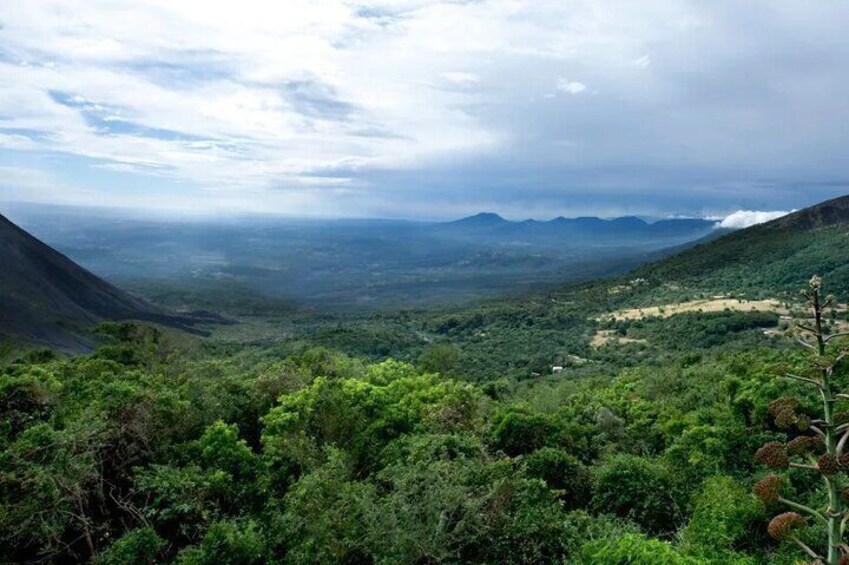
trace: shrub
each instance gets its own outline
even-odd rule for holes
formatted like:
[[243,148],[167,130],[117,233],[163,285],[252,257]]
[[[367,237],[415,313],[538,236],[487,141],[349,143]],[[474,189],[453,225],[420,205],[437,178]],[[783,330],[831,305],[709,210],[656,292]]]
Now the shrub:
[[265,541],[257,525],[251,521],[226,521],[213,523],[199,545],[187,548],[178,555],[176,562],[180,565],[253,565],[267,562],[266,555]]
[[683,535],[686,544],[691,546],[691,552],[697,555],[724,556],[728,557],[736,546],[740,544],[751,530],[752,523],[761,516],[762,507],[756,498],[747,492],[730,477],[716,476],[705,481],[701,491],[695,498],[695,508]]
[[549,416],[535,413],[528,413],[511,410],[501,416],[494,427],[494,447],[501,450],[508,455],[513,456],[530,453],[542,447],[556,445],[557,441],[558,429],[554,421]]
[[598,512],[609,513],[632,520],[650,534],[670,534],[676,530],[679,520],[679,505],[675,494],[674,483],[668,469],[659,463],[640,457],[628,455],[618,455],[603,465],[598,473],[592,505]]
[[118,539],[95,559],[95,565],[144,565],[156,563],[161,552],[167,543],[150,527],[142,527],[129,532]]
[[565,509],[570,510],[586,507],[592,496],[592,477],[588,469],[574,457],[561,450],[553,448],[542,448],[525,457],[525,462],[527,473],[530,477],[541,479],[552,489],[556,490],[558,498],[562,502]]

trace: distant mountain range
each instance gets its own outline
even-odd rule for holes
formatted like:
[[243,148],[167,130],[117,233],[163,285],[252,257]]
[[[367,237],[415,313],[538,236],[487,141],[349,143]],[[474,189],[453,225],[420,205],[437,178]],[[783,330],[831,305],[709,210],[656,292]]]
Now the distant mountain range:
[[442,229],[454,234],[464,234],[468,236],[495,238],[505,240],[547,240],[552,242],[565,238],[581,241],[609,242],[615,240],[626,241],[630,243],[673,242],[682,242],[701,238],[710,234],[717,229],[715,221],[703,219],[666,219],[651,223],[637,217],[630,216],[607,219],[596,217],[580,217],[572,218],[558,217],[549,221],[528,220],[520,221],[509,221],[494,213],[481,213],[473,216],[439,225]]
[[41,345],[67,351],[84,350],[92,344],[91,327],[99,321],[131,319],[153,322],[194,331],[190,326],[196,321],[190,318],[171,315],[146,302],[119,289],[81,267],[0,215],[0,333],[0,340],[9,339],[28,345]]

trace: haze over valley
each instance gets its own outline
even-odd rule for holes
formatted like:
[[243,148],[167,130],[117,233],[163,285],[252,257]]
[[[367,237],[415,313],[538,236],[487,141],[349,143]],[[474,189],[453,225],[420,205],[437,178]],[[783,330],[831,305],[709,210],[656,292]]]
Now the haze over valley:
[[30,231],[88,269],[128,289],[178,305],[180,296],[193,291],[200,298],[205,290],[217,293],[249,292],[301,306],[333,308],[372,307],[409,307],[462,302],[505,293],[515,294],[560,283],[619,273],[683,246],[724,233],[716,221],[683,219],[662,220],[649,223],[634,217],[601,220],[597,218],[557,219],[545,222],[531,220],[511,222],[493,214],[482,214],[451,222],[419,222],[391,220],[307,220],[266,216],[227,217],[220,219],[145,219],[128,213],[18,205],[9,215]]

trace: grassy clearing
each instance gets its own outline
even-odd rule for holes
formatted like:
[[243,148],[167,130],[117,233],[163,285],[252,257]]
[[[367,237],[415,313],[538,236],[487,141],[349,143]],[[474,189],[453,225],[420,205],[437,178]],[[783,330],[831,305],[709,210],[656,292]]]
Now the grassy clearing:
[[647,343],[647,339],[640,339],[630,338],[618,335],[615,330],[600,330],[591,338],[590,345],[595,348],[599,348],[607,345],[614,344],[641,343]]
[[689,312],[719,312],[727,310],[738,311],[751,311],[774,312],[780,315],[789,315],[789,309],[776,299],[758,300],[749,300],[730,298],[712,298],[714,299],[699,300],[656,306],[619,310],[605,315],[600,319],[634,320],[652,317],[658,317],[667,318],[674,315]]

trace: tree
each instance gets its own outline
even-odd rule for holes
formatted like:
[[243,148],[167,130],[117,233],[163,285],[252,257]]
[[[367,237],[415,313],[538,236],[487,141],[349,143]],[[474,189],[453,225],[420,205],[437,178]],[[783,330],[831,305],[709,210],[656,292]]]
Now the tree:
[[97,565],[146,565],[156,563],[166,543],[151,527],[147,526],[130,531],[117,540],[94,560]]
[[431,346],[424,351],[419,358],[418,365],[422,371],[429,373],[438,373],[444,376],[450,377],[455,375],[460,368],[460,349],[456,344],[450,343],[448,344],[439,344]]
[[654,535],[672,534],[679,523],[679,507],[671,473],[662,465],[654,461],[640,457],[625,454],[621,454],[614,457],[600,469],[596,481],[593,505],[597,511],[632,520],[638,524],[648,533]]
[[730,477],[721,475],[712,477],[705,481],[701,490],[694,498],[695,507],[690,520],[682,536],[689,554],[710,557],[722,562],[730,562],[741,559],[739,554],[735,553],[735,549],[742,544],[750,533],[750,525],[762,514],[762,508],[758,500]]
[[[786,444],[774,441],[764,444],[755,455],[756,461],[776,470],[794,468],[822,475],[827,505],[824,509],[817,509],[782,497],[783,478],[774,474],[768,475],[754,486],[756,494],[767,504],[780,503],[793,509],[773,517],[768,529],[773,538],[795,542],[810,557],[827,565],[837,565],[849,558],[849,549],[844,542],[846,524],[849,514],[842,498],[845,480],[839,475],[849,469],[849,453],[843,454],[849,434],[849,423],[841,423],[834,406],[839,402],[849,400],[849,394],[836,392],[835,371],[848,352],[843,350],[835,351],[829,345],[833,339],[849,333],[845,332],[828,335],[823,330],[823,314],[834,302],[832,295],[823,299],[821,293],[822,282],[820,277],[814,275],[809,284],[810,289],[803,292],[813,313],[813,324],[797,324],[801,334],[797,342],[811,353],[811,361],[807,370],[797,374],[780,369],[784,377],[814,388],[818,391],[822,404],[822,417],[813,420],[806,414],[799,412],[799,402],[796,398],[784,397],[770,402],[769,411],[779,429],[796,430],[803,433]],[[807,526],[804,515],[824,525],[827,535],[827,548],[824,556],[799,539],[798,530]]]
[[576,458],[562,450],[554,448],[542,448],[526,456],[525,461],[527,474],[531,477],[543,480],[547,486],[555,491],[564,508],[568,510],[583,508],[589,503],[592,492],[592,476],[588,469]]

